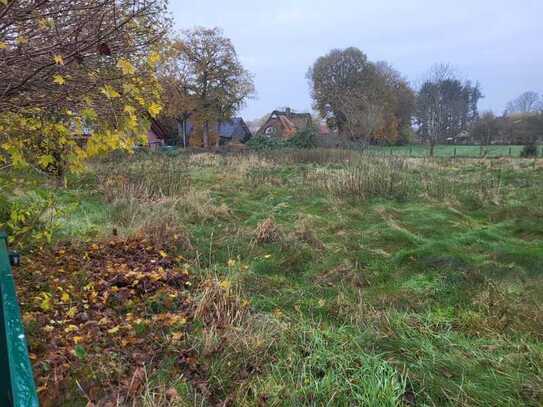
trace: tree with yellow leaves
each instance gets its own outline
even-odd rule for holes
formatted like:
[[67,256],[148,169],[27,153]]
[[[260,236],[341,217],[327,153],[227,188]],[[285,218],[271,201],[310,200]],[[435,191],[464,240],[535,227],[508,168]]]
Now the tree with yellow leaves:
[[161,43],[170,24],[166,10],[167,0],[72,0],[36,1],[0,0],[0,159],[14,166],[28,165],[61,177],[67,169],[79,169],[86,158],[115,149],[130,149],[139,136],[146,134],[148,116],[158,116],[161,110],[160,86],[156,77],[157,64],[160,60]]

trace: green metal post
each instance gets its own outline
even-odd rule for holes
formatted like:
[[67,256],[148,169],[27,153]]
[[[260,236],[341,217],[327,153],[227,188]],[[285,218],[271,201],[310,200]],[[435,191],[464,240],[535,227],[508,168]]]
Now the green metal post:
[[32,368],[28,354],[26,338],[16,295],[15,285],[10,264],[6,233],[0,231],[0,406],[17,407],[35,407],[39,406]]

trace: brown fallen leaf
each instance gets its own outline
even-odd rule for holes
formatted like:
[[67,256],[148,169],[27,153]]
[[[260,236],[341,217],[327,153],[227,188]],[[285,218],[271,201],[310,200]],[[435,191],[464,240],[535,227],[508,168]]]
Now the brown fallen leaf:
[[135,371],[130,382],[130,384],[128,390],[128,394],[131,398],[136,396],[143,385],[145,380],[146,374],[144,369],[140,367],[135,370]]
[[177,391],[175,388],[171,388],[167,390],[165,394],[168,401],[172,402],[173,401],[177,400],[179,396]]

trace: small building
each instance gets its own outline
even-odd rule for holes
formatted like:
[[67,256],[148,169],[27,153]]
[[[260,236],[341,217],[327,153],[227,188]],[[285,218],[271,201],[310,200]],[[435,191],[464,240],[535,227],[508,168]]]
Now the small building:
[[[191,115],[181,121],[164,118],[151,120],[151,126],[148,132],[148,146],[153,149],[167,144],[172,145],[201,147],[203,143],[203,132],[201,126],[194,122],[194,117]],[[209,128],[209,138],[211,147],[217,145],[217,141],[222,145],[230,143],[245,143],[253,136],[248,127],[242,118],[234,118],[226,121],[210,123]]]
[[220,144],[226,144],[231,142],[240,143],[245,143],[252,137],[252,133],[245,122],[242,118],[233,118],[233,119],[226,121],[219,122],[218,127],[218,131],[220,138]]
[[164,145],[167,138],[167,132],[163,127],[158,120],[152,119],[151,122],[151,126],[147,133],[148,142],[148,146],[152,149],[156,149]]
[[288,139],[293,137],[297,131],[303,130],[312,127],[312,116],[308,113],[295,113],[290,108],[286,108],[285,111],[275,110],[257,132],[257,136],[274,137],[282,139]]

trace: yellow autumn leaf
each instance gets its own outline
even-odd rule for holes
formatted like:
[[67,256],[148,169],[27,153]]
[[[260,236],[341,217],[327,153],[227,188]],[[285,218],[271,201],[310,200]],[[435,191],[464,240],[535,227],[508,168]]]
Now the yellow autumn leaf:
[[84,338],[80,336],[74,336],[73,339],[75,344],[78,344],[82,342]]
[[0,41],[0,49],[4,49],[7,48],[7,44],[4,42]]
[[53,76],[53,82],[56,84],[60,85],[64,85],[66,81],[64,77],[61,75],[57,74]]
[[324,307],[326,303],[325,300],[321,299],[318,301],[318,303],[320,307]]
[[160,113],[162,109],[162,106],[154,102],[150,104],[150,105],[148,108],[149,114],[154,118],[156,118]]
[[120,328],[119,326],[116,326],[108,330],[108,333],[111,334],[115,334],[119,332]]
[[162,258],[166,258],[167,257],[167,253],[163,251],[160,251],[159,254],[160,254]]
[[134,114],[136,110],[133,106],[129,105],[125,105],[124,109],[124,113],[125,112],[129,114]]
[[46,293],[41,293],[39,297],[41,301],[40,302],[40,307],[43,311],[47,311],[51,309],[51,301],[52,297],[50,294]]
[[236,260],[232,259],[229,259],[227,264],[229,268],[235,267],[236,263]]
[[64,329],[65,333],[69,333],[78,331],[80,329],[75,325],[70,325]]
[[147,61],[148,61],[149,64],[153,66],[157,64],[160,60],[161,58],[159,53],[157,52],[152,52],[148,57]]
[[124,75],[131,75],[135,73],[136,72],[136,68],[131,64],[131,62],[123,58],[122,58],[117,62],[117,67],[121,70]]
[[55,63],[55,64],[60,65],[64,65],[64,61],[62,55],[54,55],[53,59]]
[[120,95],[114,88],[109,85],[105,85],[105,86],[101,88],[101,92],[108,98],[111,99],[115,98],[120,97]]
[[228,280],[224,280],[220,282],[220,287],[225,290],[229,290],[231,287],[231,282]]
[[28,38],[27,38],[24,36],[18,36],[16,40],[16,43],[19,45],[23,45],[28,43]]
[[51,164],[53,164],[55,160],[54,160],[53,156],[49,155],[43,155],[38,158],[38,163],[42,168],[46,168]]
[[76,307],[71,307],[67,312],[67,316],[70,318],[74,318],[77,313],[77,311],[78,311]]
[[61,300],[63,303],[67,303],[70,302],[70,295],[68,293],[64,292],[63,293],[61,296]]

